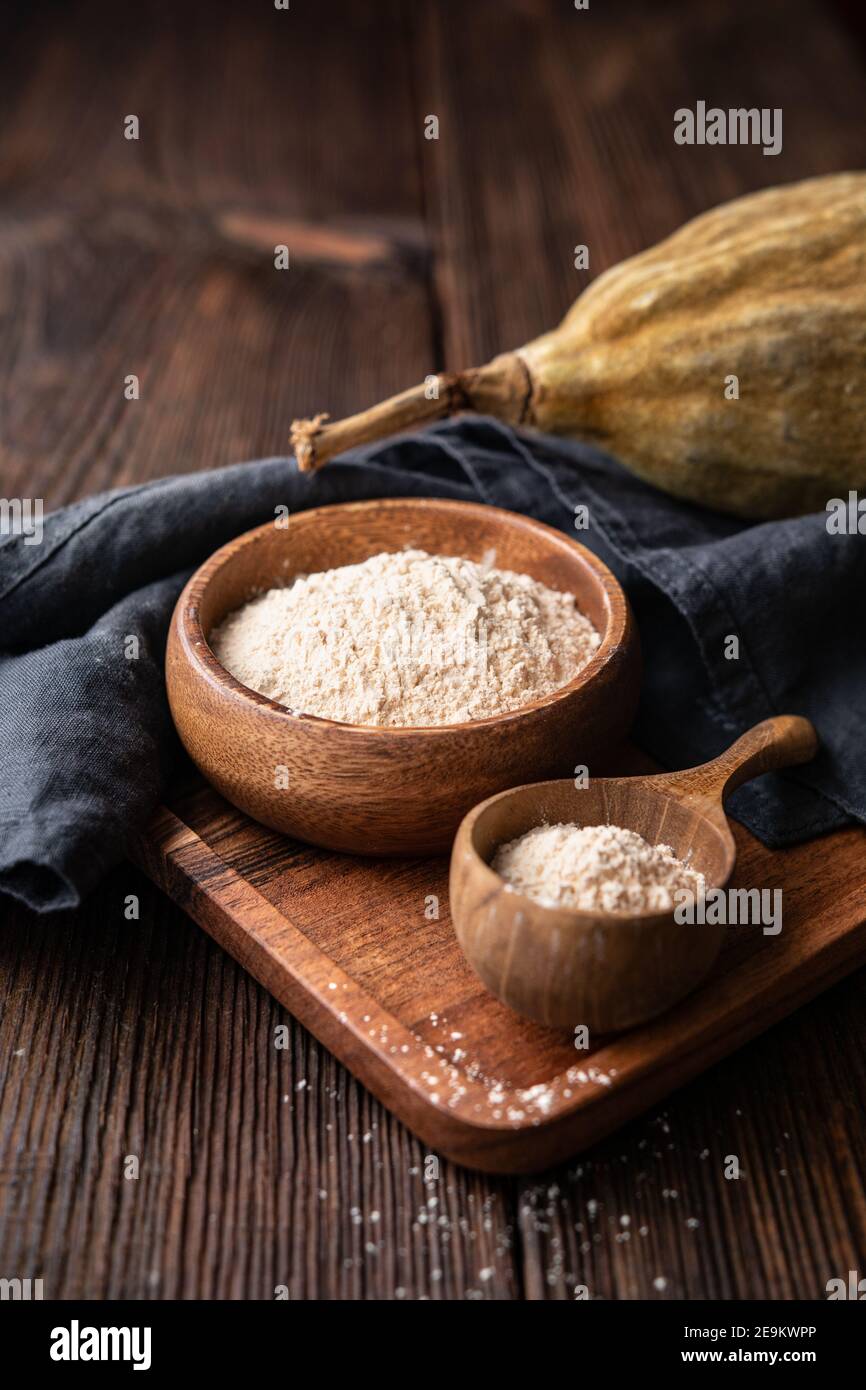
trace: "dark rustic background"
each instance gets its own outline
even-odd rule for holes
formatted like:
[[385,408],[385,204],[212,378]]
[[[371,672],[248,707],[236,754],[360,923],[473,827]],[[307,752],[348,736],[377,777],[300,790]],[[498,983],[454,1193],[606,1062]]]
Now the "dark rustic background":
[[[674,229],[685,217],[753,187],[866,163],[866,68],[855,0],[708,0],[704,3],[595,3],[582,14],[567,0],[292,0],[290,7],[209,4],[42,4],[0,14],[0,492],[62,504],[93,490],[281,451],[293,415],[354,410],[439,368],[473,364],[552,325],[588,278],[573,269],[573,245],[589,244],[593,274]],[[607,1298],[822,1297],[827,1278],[866,1267],[866,1050],[862,1025],[866,973],[861,972],[580,1160],[539,1180],[492,1180],[443,1165],[438,1183],[423,1184],[424,1149],[294,1023],[290,1052],[274,1051],[273,1028],[284,1016],[269,996],[130,866],[121,866],[78,914],[39,923],[7,910],[0,939],[0,1277],[43,1277],[46,1297],[269,1298],[281,1283],[296,1297],[571,1298],[576,1282]],[[673,110],[699,101],[784,108],[784,152],[773,160],[753,148],[676,148]],[[738,1153],[745,1177],[725,1182],[721,1164]],[[273,269],[276,242],[290,245],[291,271]],[[123,919],[126,894],[141,896],[141,922]],[[124,400],[124,376],[140,376],[141,400]],[[126,1154],[141,1158],[139,1181],[122,1178]],[[138,143],[122,138],[126,114],[141,120]],[[439,115],[440,140],[423,139],[425,115]]]

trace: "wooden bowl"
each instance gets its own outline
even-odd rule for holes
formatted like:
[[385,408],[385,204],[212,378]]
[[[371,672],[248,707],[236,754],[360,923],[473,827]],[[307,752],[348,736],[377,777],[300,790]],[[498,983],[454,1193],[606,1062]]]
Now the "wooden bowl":
[[[447,852],[463,814],[480,799],[530,779],[564,773],[592,760],[629,729],[638,698],[639,656],[635,626],[624,594],[610,571],[583,546],[537,521],[484,505],[433,499],[392,499],[335,505],[292,515],[287,529],[269,523],[234,540],[215,553],[191,578],[179,598],[171,623],[166,662],[168,695],[177,730],[195,764],[228,800],[265,825],[325,848],[371,855],[418,855]],[[293,576],[362,561],[372,555],[409,547],[480,560],[492,550],[497,566],[529,574],[551,587],[572,593],[603,636],[593,660],[568,685],[522,709],[486,719],[426,728],[388,728],[348,724],[293,712],[242,685],[220,665],[207,643],[212,628],[260,589],[289,583]]]
[[722,803],[727,793],[762,772],[810,760],[818,749],[815,731],[807,719],[782,715],[755,726],[717,759],[696,768],[653,776],[590,779],[588,786],[576,789],[572,781],[554,781],[504,791],[474,809],[462,822],[453,847],[450,875],[450,911],[460,946],[486,986],[512,1008],[540,1022],[570,1029],[584,1023],[593,1034],[618,1031],[659,1015],[698,984],[715,961],[726,927],[720,922],[678,922],[673,912],[651,913],[589,912],[546,906],[514,890],[489,866],[498,848],[541,824],[616,825],[635,831],[652,844],[668,843],[677,856],[705,875],[708,889],[727,886],[737,855]]

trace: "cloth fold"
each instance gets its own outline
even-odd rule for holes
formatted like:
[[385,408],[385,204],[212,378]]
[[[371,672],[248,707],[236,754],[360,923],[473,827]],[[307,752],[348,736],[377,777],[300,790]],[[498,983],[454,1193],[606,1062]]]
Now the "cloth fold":
[[382,496],[435,496],[478,500],[531,515],[573,535],[607,562],[627,589],[640,628],[645,667],[636,738],[665,767],[683,766],[713,757],[746,727],[774,713],[805,713],[817,726],[823,750],[811,765],[744,786],[730,801],[730,811],[767,844],[776,848],[866,818],[866,640],[862,620],[866,551],[863,537],[828,534],[824,514],[753,525],[668,498],[592,447],[521,434],[484,417],[467,417],[348,454],[314,474],[301,474],[292,459],[275,458],[152,482],[90,498],[48,515],[39,545],[13,535],[0,542],[0,889],[41,912],[73,907],[123,853],[125,841],[158,801],[183,753],[173,731],[163,681],[164,644],[173,604],[189,572],[218,546],[287,506],[289,510]]

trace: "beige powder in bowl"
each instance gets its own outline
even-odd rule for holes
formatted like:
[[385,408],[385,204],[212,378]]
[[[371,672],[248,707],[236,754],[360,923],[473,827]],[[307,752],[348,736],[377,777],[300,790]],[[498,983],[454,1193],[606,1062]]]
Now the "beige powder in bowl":
[[610,824],[582,827],[572,824],[542,825],[499,847],[491,867],[515,890],[546,906],[593,912],[667,912],[675,907],[674,893],[685,889],[697,899],[705,895],[706,877],[676,857],[668,844],[652,845],[634,831]]
[[408,550],[379,554],[357,564],[297,577],[289,587],[268,590],[228,616],[211,634],[210,645],[221,664],[246,686],[295,711],[351,723],[384,726],[435,726],[483,718],[518,709],[568,684],[593,658],[601,637],[570,594],[549,588],[532,577],[458,557]]

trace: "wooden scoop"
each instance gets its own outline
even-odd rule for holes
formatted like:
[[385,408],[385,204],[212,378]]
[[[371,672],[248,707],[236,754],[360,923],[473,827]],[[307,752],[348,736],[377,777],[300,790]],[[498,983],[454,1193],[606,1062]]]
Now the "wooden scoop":
[[459,944],[486,986],[509,1006],[545,1024],[572,1028],[585,1023],[593,1033],[625,1029],[662,1013],[697,985],[717,958],[725,925],[676,922],[674,913],[623,913],[585,912],[544,906],[512,889],[489,866],[499,846],[542,824],[615,825],[636,831],[652,844],[669,844],[677,856],[705,875],[708,888],[725,888],[734,869],[736,849],[722,803],[729,792],[764,772],[811,760],[819,746],[815,731],[808,719],[780,715],[756,725],[715,760],[685,771],[629,778],[591,779],[585,789],[568,780],[540,782],[499,793],[474,808],[462,821],[453,846],[450,874],[450,908]]

